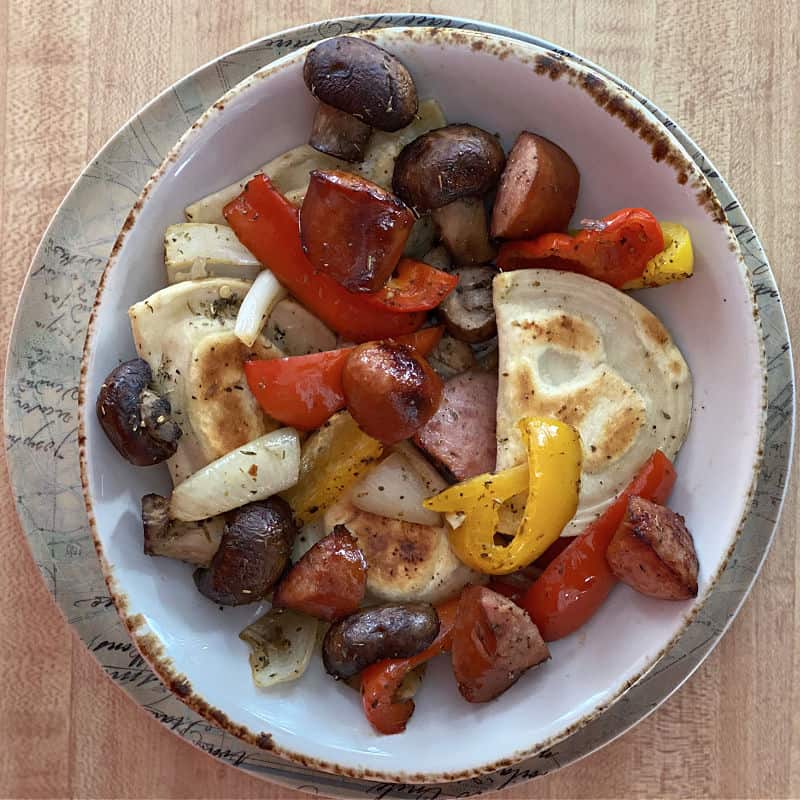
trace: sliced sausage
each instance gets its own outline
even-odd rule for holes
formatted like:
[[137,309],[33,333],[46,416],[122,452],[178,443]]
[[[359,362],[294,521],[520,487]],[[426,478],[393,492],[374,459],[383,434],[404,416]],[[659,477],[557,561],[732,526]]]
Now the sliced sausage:
[[452,642],[452,660],[454,672],[461,693],[468,702],[478,703],[492,700],[512,686],[526,670],[550,658],[549,650],[536,626],[525,611],[500,594],[483,586],[471,586],[464,589],[459,602]]
[[393,444],[410,437],[432,417],[438,408],[442,394],[442,380],[427,361],[408,345],[388,341],[359,345],[349,357],[343,371],[342,382],[348,410],[364,432],[386,444]]
[[194,579],[198,590],[213,602],[223,605],[242,605],[263,599],[284,572],[289,563],[291,550],[297,531],[290,506],[277,496],[264,501],[249,504],[232,512],[225,527],[220,544],[208,568],[195,570]]
[[434,641],[439,631],[439,618],[433,606],[421,603],[407,604],[387,604],[361,610],[333,624],[328,631],[323,642],[323,660],[327,672],[339,679],[351,678],[376,661],[392,658],[409,658],[423,651]]
[[637,496],[629,498],[626,515],[608,547],[606,555],[609,566],[616,577],[639,592],[652,597],[671,600],[681,600],[696,597],[698,590],[697,578],[699,565],[692,537],[685,524],[684,518],[670,509]]
[[414,436],[414,441],[438,464],[458,480],[462,480],[487,472],[494,471],[496,464],[496,411],[498,380],[496,374],[479,371],[471,371],[456,376],[445,382],[442,400],[438,410],[428,423]]
[[312,264],[351,291],[376,291],[384,285],[399,261],[414,223],[414,214],[399,198],[376,184],[346,172],[313,170],[300,213],[300,226],[303,248]]
[[278,586],[273,599],[273,606],[293,609],[330,622],[356,612],[364,596],[366,589],[367,565],[363,554],[356,541],[344,526],[337,525],[333,532],[313,546],[290,570]]
[[501,177],[492,215],[491,236],[514,239],[531,238],[544,233],[564,231],[575,209],[580,181],[578,169],[569,155],[556,144],[538,135],[523,130],[518,137],[509,155],[505,169]]

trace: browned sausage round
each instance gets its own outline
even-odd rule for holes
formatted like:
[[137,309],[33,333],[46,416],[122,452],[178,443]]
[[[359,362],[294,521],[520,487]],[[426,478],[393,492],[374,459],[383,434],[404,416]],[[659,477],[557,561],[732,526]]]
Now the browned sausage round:
[[528,614],[509,599],[483,586],[469,586],[462,593],[459,600],[451,650],[454,673],[462,696],[468,701],[474,703],[488,702],[501,694],[514,684],[525,671],[550,657],[549,650]]
[[685,524],[684,518],[670,509],[637,496],[631,496],[625,516],[607,549],[606,558],[614,575],[640,593],[661,599],[680,600],[696,597],[698,592],[698,560],[692,537]]
[[414,604],[387,604],[365,609],[349,616],[331,626],[326,635],[323,644],[323,660],[328,673],[339,679],[346,679],[354,676],[371,664],[384,659],[411,657],[424,650],[433,642],[439,632],[440,623],[436,610],[429,604],[418,603]]
[[431,418],[439,406],[443,388],[441,379],[426,361],[410,346],[389,341],[359,345],[350,356],[343,371],[343,388],[349,411],[362,429],[369,435],[387,444],[393,444],[410,437]]
[[446,381],[442,400],[438,411],[432,418],[414,437],[414,441],[440,467],[459,481],[487,472],[494,472],[496,464],[496,410],[498,379],[496,373],[476,371],[464,372]]
[[530,238],[546,233],[562,231],[567,225],[576,207],[580,181],[578,169],[568,154],[555,143],[524,130],[518,137],[510,153],[506,167],[501,177],[493,211],[491,226],[491,236],[514,239]]
[[255,602],[263,598],[280,578],[288,566],[292,547],[297,531],[290,506],[277,496],[265,501],[252,503],[233,511],[224,529],[220,545],[208,568],[195,570],[194,579],[199,591],[214,602],[223,605],[240,605]]

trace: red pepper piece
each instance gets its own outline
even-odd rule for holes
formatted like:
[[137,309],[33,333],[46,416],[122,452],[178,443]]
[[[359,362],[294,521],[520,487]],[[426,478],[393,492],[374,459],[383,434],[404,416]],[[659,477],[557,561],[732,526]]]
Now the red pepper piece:
[[501,246],[497,260],[498,268],[505,271],[526,268],[544,269],[549,268],[581,273],[619,288],[629,281],[642,276],[649,260],[664,249],[663,233],[655,216],[645,209],[627,208],[607,216],[595,227],[583,230],[573,236],[562,233],[548,233],[527,241],[507,242]]

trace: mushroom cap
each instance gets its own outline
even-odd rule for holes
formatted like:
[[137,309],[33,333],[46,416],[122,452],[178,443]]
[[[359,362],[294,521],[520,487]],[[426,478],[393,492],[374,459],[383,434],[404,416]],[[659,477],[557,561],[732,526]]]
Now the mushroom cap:
[[409,125],[418,109],[418,97],[413,79],[406,67],[395,57],[381,48],[363,39],[343,36],[323,41],[307,54],[304,66],[304,80],[311,93],[324,103],[351,114],[370,126],[386,131],[395,131]]
[[118,365],[104,380],[96,401],[96,411],[99,422],[107,437],[122,456],[131,463],[138,466],[148,466],[165,461],[175,454],[182,431],[178,424],[171,418],[171,406],[168,399],[157,394],[149,388],[152,381],[152,371],[147,362],[139,357]]
[[424,210],[439,208],[464,197],[484,195],[497,184],[505,163],[505,155],[498,138],[484,130],[468,124],[452,124],[426,133],[414,140],[403,149],[396,160],[393,177],[393,190],[407,205]]

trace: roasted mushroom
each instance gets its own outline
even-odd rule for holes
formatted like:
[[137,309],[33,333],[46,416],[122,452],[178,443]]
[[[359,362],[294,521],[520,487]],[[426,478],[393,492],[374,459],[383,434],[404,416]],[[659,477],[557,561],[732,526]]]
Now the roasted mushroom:
[[[439,245],[429,250],[422,256],[421,260],[426,263],[434,267],[443,271],[450,272],[454,266],[448,250],[442,245]],[[428,218],[424,216],[422,219]]]
[[337,679],[351,678],[376,661],[393,658],[408,658],[418,654],[430,646],[439,633],[440,621],[434,606],[424,603],[386,604],[361,610],[335,623],[329,628],[323,643],[323,659],[326,671]]
[[386,131],[396,131],[408,125],[418,110],[418,98],[413,79],[404,65],[395,57],[381,48],[363,39],[343,36],[327,40],[314,47],[307,55],[304,66],[304,80],[311,93],[320,100],[308,143],[317,150],[351,162],[363,161],[365,148],[373,127]]
[[456,123],[421,135],[403,149],[396,160],[393,178],[393,191],[408,205],[420,211],[430,210],[444,243],[458,264],[483,264],[495,255],[489,237],[484,197],[497,183],[505,162],[504,152],[497,138],[476,126]]
[[287,503],[278,497],[273,497],[268,500],[249,504],[232,512],[225,527],[221,542],[209,568],[195,570],[194,577],[198,590],[213,602],[223,605],[241,605],[262,600],[280,578],[288,566],[292,547],[297,531],[291,509]]
[[455,290],[448,295],[439,308],[439,312],[448,331],[455,339],[470,343],[482,342],[492,338],[497,331],[492,295],[492,282],[496,271],[487,267],[466,267],[455,271],[459,276],[459,282]]
[[183,522],[169,518],[169,498],[156,494],[149,494],[142,497],[142,517],[144,533],[144,551],[146,555],[167,557],[208,568],[220,544],[224,527],[224,518],[220,516],[194,522]]
[[139,357],[121,364],[108,375],[102,385],[96,401],[96,412],[102,428],[113,445],[126,460],[137,466],[148,466],[165,461],[176,453],[178,440],[182,434],[181,428],[171,417],[171,407],[167,398],[161,396],[151,389],[152,373],[148,363]]
[[313,122],[309,143],[314,149],[350,162],[358,162],[363,161],[365,149],[372,132],[372,128],[354,116],[320,101]]

